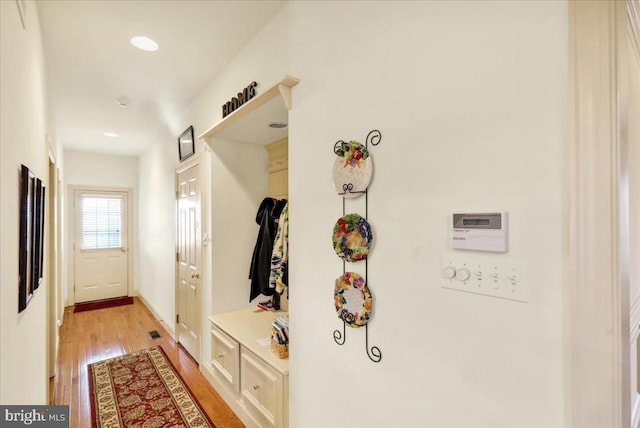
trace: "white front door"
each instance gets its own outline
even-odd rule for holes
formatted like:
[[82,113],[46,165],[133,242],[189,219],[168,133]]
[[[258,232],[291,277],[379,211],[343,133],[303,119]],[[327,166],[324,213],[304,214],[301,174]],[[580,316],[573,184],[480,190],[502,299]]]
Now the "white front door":
[[88,190],[75,190],[75,247],[74,273],[75,281],[74,286],[76,303],[126,296],[128,291],[127,202],[128,196],[126,192],[92,191]]
[[177,322],[176,328],[177,340],[191,355],[195,360],[199,362],[201,310],[201,230],[200,226],[201,216],[201,197],[200,166],[196,164],[183,170],[178,170],[177,177],[177,207],[178,211],[177,232]]

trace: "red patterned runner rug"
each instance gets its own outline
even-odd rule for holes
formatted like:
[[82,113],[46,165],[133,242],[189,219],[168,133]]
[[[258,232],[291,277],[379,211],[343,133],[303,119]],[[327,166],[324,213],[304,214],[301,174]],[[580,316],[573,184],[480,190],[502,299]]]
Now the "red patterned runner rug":
[[154,347],[88,365],[93,428],[102,428],[137,427],[144,428],[169,427],[216,428],[201,408],[161,348]]

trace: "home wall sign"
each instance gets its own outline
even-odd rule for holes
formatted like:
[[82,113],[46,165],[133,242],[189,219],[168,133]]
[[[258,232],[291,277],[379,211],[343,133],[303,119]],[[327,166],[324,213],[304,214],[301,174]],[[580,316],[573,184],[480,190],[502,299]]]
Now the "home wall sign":
[[246,87],[234,97],[226,103],[222,105],[222,118],[226,118],[225,117],[250,100],[256,95],[255,89],[258,84],[254,81]]

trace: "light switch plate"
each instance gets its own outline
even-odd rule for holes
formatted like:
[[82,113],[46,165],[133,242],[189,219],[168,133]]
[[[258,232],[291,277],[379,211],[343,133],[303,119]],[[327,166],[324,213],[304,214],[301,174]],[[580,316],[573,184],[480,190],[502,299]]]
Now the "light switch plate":
[[[523,302],[528,302],[530,298],[530,289],[527,282],[527,267],[525,262],[511,260],[504,258],[482,258],[470,256],[466,254],[443,253],[441,265],[441,287],[451,289]],[[457,274],[449,278],[453,267]],[[467,269],[469,274],[465,274]],[[465,280],[459,278],[469,278]]]

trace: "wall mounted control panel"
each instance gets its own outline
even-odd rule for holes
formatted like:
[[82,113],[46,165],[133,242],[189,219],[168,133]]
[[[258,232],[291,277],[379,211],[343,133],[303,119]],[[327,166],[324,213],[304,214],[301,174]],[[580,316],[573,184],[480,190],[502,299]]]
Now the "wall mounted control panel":
[[480,257],[462,253],[444,253],[442,257],[441,270],[441,287],[523,302],[528,302],[530,298],[530,289],[527,282],[527,271],[525,262],[509,260],[501,258],[490,259],[484,256]]
[[508,252],[508,213],[504,211],[503,212],[483,213],[452,213],[452,248],[460,250],[489,251],[488,252]]

